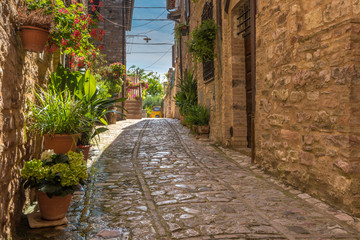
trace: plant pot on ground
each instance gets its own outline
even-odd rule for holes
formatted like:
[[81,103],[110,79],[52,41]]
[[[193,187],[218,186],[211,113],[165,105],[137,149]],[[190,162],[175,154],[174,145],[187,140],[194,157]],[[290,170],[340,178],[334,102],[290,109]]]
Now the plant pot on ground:
[[70,151],[66,154],[55,154],[53,150],[48,150],[43,152],[40,159],[34,159],[25,163],[25,167],[21,170],[21,174],[25,182],[24,187],[27,188],[35,188],[38,192],[37,194],[39,207],[42,218],[46,220],[56,220],[64,218],[70,204],[72,194],[77,188],[79,184],[84,184],[87,177],[87,169],[85,161],[84,163],[82,153],[75,153]]
[[[64,91],[59,93],[51,89],[45,90],[40,88],[35,93],[35,101],[29,101],[28,103],[29,109],[26,120],[29,132],[30,131],[44,136],[44,143],[45,149],[54,149],[55,153],[62,153],[64,154],[71,150],[75,150],[77,143],[78,133],[82,132],[84,124],[88,121],[83,115],[84,113],[84,106],[82,102],[77,100],[71,95],[69,91]],[[52,141],[58,141],[60,137],[60,143]]]
[[28,8],[21,8],[18,12],[18,21],[19,21],[23,46],[25,50],[37,52],[42,53],[48,40],[50,34],[50,30],[53,23],[53,15],[46,14],[43,9],[28,10]]
[[200,134],[209,134],[210,130],[210,129],[209,125],[205,125],[201,126],[197,126],[197,133]]

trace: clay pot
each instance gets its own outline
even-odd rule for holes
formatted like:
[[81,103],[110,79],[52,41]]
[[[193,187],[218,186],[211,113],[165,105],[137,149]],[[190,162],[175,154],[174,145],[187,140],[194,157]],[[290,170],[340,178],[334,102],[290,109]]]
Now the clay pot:
[[30,26],[23,26],[20,28],[22,33],[22,38],[23,48],[28,51],[32,51],[40,53],[43,52],[44,49],[50,33],[48,30],[36,27]]
[[208,134],[210,132],[210,128],[209,125],[205,125],[207,126],[198,126],[197,129],[197,133],[200,134]]
[[47,194],[41,191],[38,191],[37,198],[41,216],[43,219],[52,221],[54,220],[58,220],[64,218],[70,205],[72,197],[71,193],[64,197],[58,196],[54,196],[51,198],[48,197]]
[[108,124],[116,124],[117,120],[117,114],[113,112],[110,112],[106,114],[106,116]]
[[78,145],[78,148],[81,149],[84,157],[85,162],[86,161],[88,160],[89,152],[90,149],[92,145],[83,145],[85,146],[81,145]]
[[60,153],[65,154],[71,150],[71,151],[75,152],[76,150],[78,140],[80,135],[79,134],[67,135],[56,134],[54,135],[45,134],[44,137],[44,146],[45,150],[52,149],[53,149],[56,154]]

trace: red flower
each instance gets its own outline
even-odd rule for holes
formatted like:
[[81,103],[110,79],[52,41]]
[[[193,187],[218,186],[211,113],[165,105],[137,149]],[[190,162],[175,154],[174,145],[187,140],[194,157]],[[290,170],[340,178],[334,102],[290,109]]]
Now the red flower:
[[96,29],[91,29],[90,34],[94,39],[97,35],[97,33]]
[[92,12],[95,12],[96,10],[96,6],[94,5],[92,5]]
[[103,44],[99,46],[99,48],[102,52],[104,49],[104,45]]
[[61,44],[62,46],[66,46],[68,43],[68,41],[67,40],[63,38]]
[[93,3],[93,0],[90,0],[90,3]]
[[103,7],[103,3],[101,2],[99,2],[99,7]]
[[81,37],[81,32],[78,30],[74,30],[73,35],[74,38],[80,39]]
[[98,29],[100,36],[104,36],[105,35],[105,31],[101,29]]
[[99,20],[104,21],[103,16],[101,15],[99,15]]

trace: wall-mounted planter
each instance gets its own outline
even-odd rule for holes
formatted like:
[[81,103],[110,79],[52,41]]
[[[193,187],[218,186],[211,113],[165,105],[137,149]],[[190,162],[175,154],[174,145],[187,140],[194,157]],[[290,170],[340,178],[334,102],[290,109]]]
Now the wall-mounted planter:
[[181,35],[184,36],[188,35],[189,33],[189,27],[185,25],[181,27]]
[[23,26],[19,29],[21,29],[22,35],[22,40],[23,46],[25,50],[30,51],[41,53],[44,49],[50,33],[48,30],[36,27],[30,26]]

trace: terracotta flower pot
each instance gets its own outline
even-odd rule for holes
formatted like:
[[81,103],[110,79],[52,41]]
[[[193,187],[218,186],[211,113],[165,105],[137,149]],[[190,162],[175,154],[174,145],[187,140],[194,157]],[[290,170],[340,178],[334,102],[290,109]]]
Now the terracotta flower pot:
[[44,137],[44,146],[45,150],[49,149],[53,149],[56,154],[60,153],[65,154],[70,151],[70,150],[74,152],[76,151],[77,143],[78,140],[80,135],[78,134],[69,135],[65,135],[55,134],[54,136],[48,135],[50,134],[45,134]]
[[84,160],[86,161],[88,160],[89,152],[90,149],[92,145],[78,145],[78,148],[81,149],[84,156]]
[[51,197],[53,198],[49,198],[46,193],[42,192],[43,191],[38,191],[37,198],[41,216],[43,219],[52,221],[64,218],[70,205],[72,197],[71,193],[64,197],[56,196]]
[[200,134],[208,134],[210,132],[210,128],[209,125],[205,125],[207,126],[198,126],[197,129],[197,133]]
[[19,29],[21,29],[22,35],[22,40],[23,46],[25,50],[37,52],[41,53],[44,49],[50,33],[48,30],[36,27],[30,26],[23,26]]
[[116,124],[117,120],[117,114],[113,112],[110,112],[106,114],[106,116],[108,124]]

